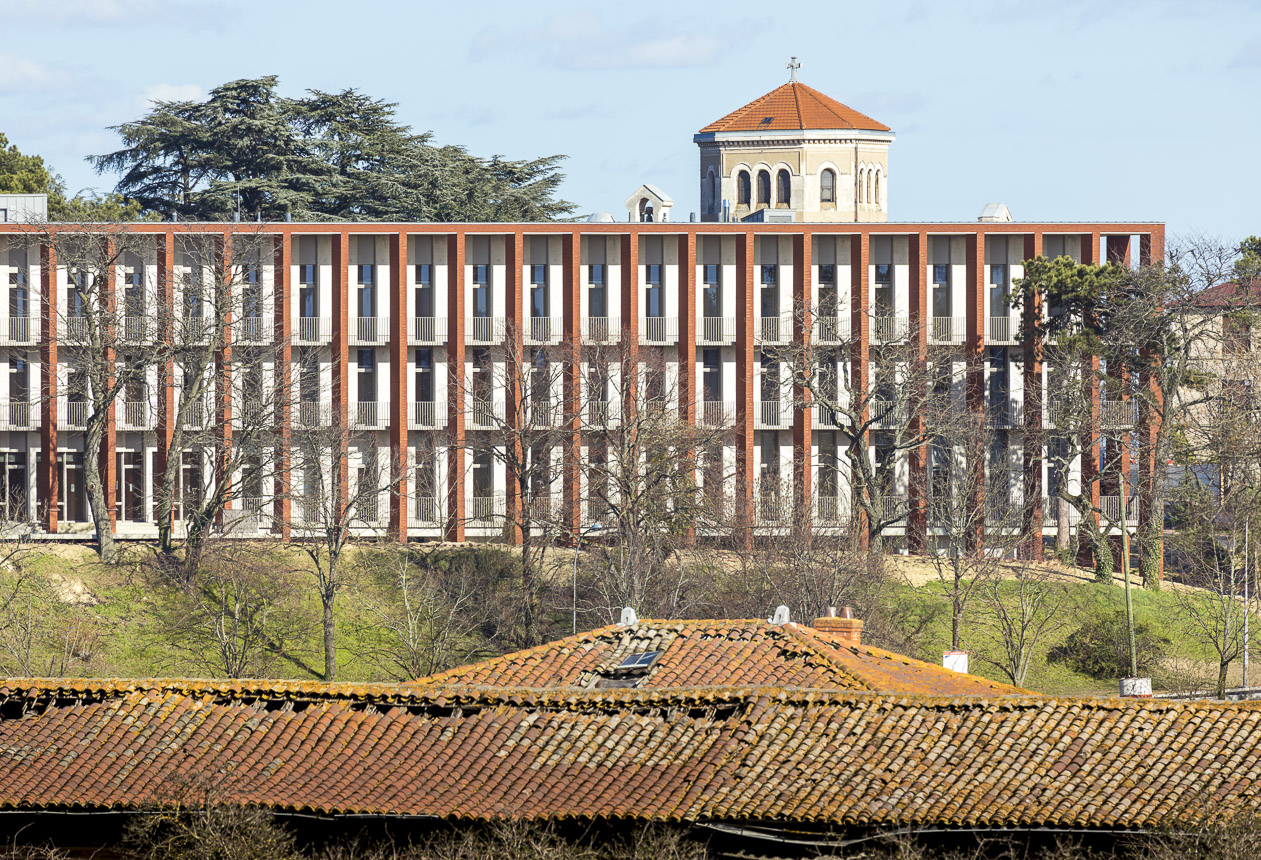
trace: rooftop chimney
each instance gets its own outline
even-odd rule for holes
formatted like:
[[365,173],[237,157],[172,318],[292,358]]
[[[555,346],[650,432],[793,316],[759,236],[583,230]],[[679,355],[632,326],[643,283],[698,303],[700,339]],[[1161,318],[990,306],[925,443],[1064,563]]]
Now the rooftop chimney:
[[839,616],[835,607],[829,607],[827,616],[815,619],[812,626],[817,630],[834,636],[851,645],[860,645],[863,626],[863,621],[855,618],[852,607],[845,606],[840,609]]

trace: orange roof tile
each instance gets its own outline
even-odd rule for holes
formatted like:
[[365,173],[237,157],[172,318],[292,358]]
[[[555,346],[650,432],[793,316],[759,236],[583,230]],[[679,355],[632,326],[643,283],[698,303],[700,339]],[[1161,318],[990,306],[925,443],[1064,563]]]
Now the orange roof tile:
[[802,83],[793,81],[783,85],[716,121],[700,129],[700,133],[717,132],[825,129],[844,129],[890,131],[889,127],[841,103]]
[[528,691],[382,685],[306,685],[260,682],[16,680],[0,683],[0,810],[130,809],[162,798],[176,774],[212,776],[223,784],[224,800],[295,812],[486,819],[631,818],[644,820],[800,822],[881,827],[956,826],[1168,827],[1214,816],[1256,815],[1261,809],[1261,709],[1254,705],[1025,697],[918,698],[846,692],[734,688],[695,690]]
[[589,689],[611,680],[617,666],[627,655],[658,651],[662,652],[646,673],[634,675],[635,687],[645,689],[743,685],[857,690],[920,695],[1002,695],[1027,694],[1024,690],[977,676],[961,674],[885,650],[863,645],[855,646],[841,636],[796,623],[773,625],[764,620],[641,620],[632,627],[613,625],[522,651],[444,672],[411,683]]

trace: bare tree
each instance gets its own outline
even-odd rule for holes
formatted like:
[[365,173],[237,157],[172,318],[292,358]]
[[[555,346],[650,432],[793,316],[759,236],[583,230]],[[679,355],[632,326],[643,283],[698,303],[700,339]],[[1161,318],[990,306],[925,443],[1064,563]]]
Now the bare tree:
[[338,597],[350,582],[347,553],[354,543],[382,537],[390,497],[396,493],[405,474],[403,464],[382,456],[372,431],[359,432],[353,419],[330,408],[327,402],[299,401],[298,420],[292,432],[292,546],[308,558],[320,605],[324,663],[323,680],[335,681],[337,670],[336,608]]
[[983,658],[1000,671],[1014,686],[1023,687],[1036,650],[1045,640],[1048,633],[1062,623],[1067,592],[1062,583],[1054,581],[1052,573],[1045,568],[1017,562],[1012,577],[991,577],[985,582],[984,601],[987,610],[980,622],[998,649],[998,658]]

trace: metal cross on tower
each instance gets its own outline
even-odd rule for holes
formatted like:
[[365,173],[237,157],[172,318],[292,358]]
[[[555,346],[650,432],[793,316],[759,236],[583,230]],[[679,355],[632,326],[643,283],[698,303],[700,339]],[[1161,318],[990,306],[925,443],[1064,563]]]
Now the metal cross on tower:
[[801,63],[797,61],[797,56],[792,56],[789,63],[785,65],[790,71],[790,81],[795,82],[797,78],[796,74],[797,70],[801,68]]

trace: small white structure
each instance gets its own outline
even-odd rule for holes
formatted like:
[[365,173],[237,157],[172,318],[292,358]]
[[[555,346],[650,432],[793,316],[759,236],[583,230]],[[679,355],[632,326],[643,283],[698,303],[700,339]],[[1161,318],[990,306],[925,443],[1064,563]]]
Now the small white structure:
[[48,198],[46,194],[0,194],[0,223],[19,223],[42,222],[47,221],[48,213]]
[[628,220],[632,222],[669,222],[669,212],[674,203],[672,198],[655,185],[645,184],[639,187],[625,202],[628,213]]
[[998,202],[986,203],[977,220],[982,223],[1009,223],[1013,221],[1012,216],[1008,208],[1004,203]]
[[616,220],[609,212],[592,212],[586,219],[588,223],[612,223]]
[[968,652],[960,651],[947,651],[943,653],[943,667],[949,670],[963,674],[968,674]]

